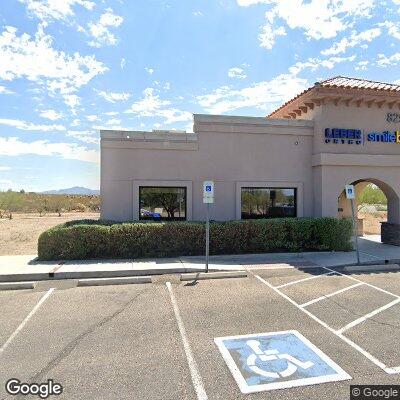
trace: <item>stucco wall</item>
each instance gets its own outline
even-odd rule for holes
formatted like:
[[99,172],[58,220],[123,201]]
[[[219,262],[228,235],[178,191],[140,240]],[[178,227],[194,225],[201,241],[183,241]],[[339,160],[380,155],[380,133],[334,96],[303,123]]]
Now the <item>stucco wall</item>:
[[312,122],[300,121],[270,121],[264,118],[244,118],[195,116],[195,130],[197,134],[197,149],[190,148],[174,150],[169,145],[165,145],[150,149],[138,144],[132,145],[132,139],[120,140],[116,141],[109,138],[102,138],[101,145],[102,191],[102,218],[121,220],[130,220],[135,218],[135,212],[138,208],[138,196],[134,194],[135,181],[149,184],[172,181],[192,182],[192,220],[201,220],[205,218],[205,207],[202,201],[202,181],[212,178],[215,182],[215,204],[211,206],[211,218],[217,220],[236,220],[238,207],[237,188],[241,183],[277,186],[297,187],[301,194],[298,211],[298,216],[311,216],[313,212],[313,191],[311,163],[313,126]]
[[385,193],[389,201],[388,220],[394,223],[400,223],[399,205],[400,185],[400,143],[380,143],[364,141],[363,145],[325,143],[324,133],[326,128],[336,128],[361,129],[366,140],[368,133],[389,131],[394,132],[400,128],[400,124],[387,123],[386,119],[387,113],[397,111],[384,106],[380,108],[373,105],[369,108],[365,106],[358,107],[354,105],[349,107],[344,104],[329,103],[318,108],[314,116],[314,127],[315,131],[313,143],[313,168],[315,191],[315,215],[337,216],[338,203],[337,199],[346,184],[351,184],[357,181],[365,181],[376,183]]
[[205,207],[202,201],[202,181],[210,179],[215,180],[215,204],[211,206],[211,218],[217,220],[232,220],[240,217],[240,187],[248,186],[296,187],[298,192],[298,216],[338,216],[338,198],[345,185],[358,181],[372,181],[384,190],[389,200],[389,222],[400,223],[399,195],[400,191],[400,143],[374,143],[365,141],[363,145],[357,145],[325,143],[324,132],[326,128],[362,129],[364,136],[372,132],[395,131],[400,125],[386,122],[386,113],[395,111],[387,107],[346,105],[341,103],[328,103],[314,108],[305,118],[312,116],[315,120],[277,120],[261,118],[194,115],[194,134],[189,135],[173,133],[116,132],[102,131],[101,150],[101,171],[102,217],[117,220],[130,220],[138,218],[138,181],[142,185],[178,185],[187,187],[190,212],[189,219],[200,220],[205,219]]

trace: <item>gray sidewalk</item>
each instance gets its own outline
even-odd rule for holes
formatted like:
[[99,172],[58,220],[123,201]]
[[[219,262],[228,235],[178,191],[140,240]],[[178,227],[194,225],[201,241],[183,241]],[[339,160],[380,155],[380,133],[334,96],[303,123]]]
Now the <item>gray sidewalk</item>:
[[[174,274],[204,271],[204,257],[198,256],[162,259],[134,260],[91,260],[51,262],[37,262],[35,254],[25,256],[0,256],[0,282],[5,282],[35,280],[93,278],[110,277],[137,276],[165,274]],[[313,266],[317,265],[331,267],[354,264],[356,260],[355,251],[350,252],[318,252],[253,254],[214,256],[210,256],[210,271],[231,271],[256,268],[260,267],[275,268],[277,264],[284,264],[298,266]],[[387,245],[378,242],[376,237],[360,238],[361,262],[371,263],[376,262],[382,262],[386,260],[395,261],[400,261],[400,247]]]

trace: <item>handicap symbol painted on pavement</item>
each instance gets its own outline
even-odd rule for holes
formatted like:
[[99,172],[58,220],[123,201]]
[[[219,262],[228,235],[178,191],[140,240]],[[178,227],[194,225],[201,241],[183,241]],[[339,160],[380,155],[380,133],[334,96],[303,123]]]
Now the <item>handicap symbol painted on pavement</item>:
[[348,374],[325,354],[297,331],[282,331],[238,336],[224,337],[214,339],[225,361],[236,381],[242,393],[248,393],[316,384],[351,379]]

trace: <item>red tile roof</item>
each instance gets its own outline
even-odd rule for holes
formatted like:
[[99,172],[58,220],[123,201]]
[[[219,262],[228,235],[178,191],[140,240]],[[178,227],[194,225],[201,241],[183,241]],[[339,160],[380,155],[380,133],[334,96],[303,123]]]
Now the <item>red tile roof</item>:
[[352,78],[337,76],[315,84],[315,86],[329,87],[338,88],[361,89],[383,90],[388,91],[400,91],[400,85],[361,79],[356,78]]
[[374,81],[356,78],[352,78],[339,76],[336,76],[321,82],[317,82],[311,87],[305,90],[296,96],[292,99],[288,101],[268,115],[267,117],[271,117],[278,112],[305,94],[311,91],[315,88],[321,87],[326,88],[338,88],[349,89],[370,90],[392,92],[400,92],[400,85],[396,84],[385,83]]

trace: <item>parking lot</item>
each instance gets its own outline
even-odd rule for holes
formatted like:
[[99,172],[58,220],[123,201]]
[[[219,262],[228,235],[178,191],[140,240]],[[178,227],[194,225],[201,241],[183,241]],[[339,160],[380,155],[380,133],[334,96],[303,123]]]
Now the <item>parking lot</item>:
[[[249,278],[180,282],[176,276],[159,277],[151,284],[77,288],[75,281],[41,282],[35,290],[0,291],[0,399],[14,398],[6,393],[5,384],[8,379],[17,378],[23,382],[44,382],[51,378],[65,388],[59,399],[262,399],[348,399],[350,384],[398,384],[400,369],[400,272],[346,275],[326,268],[277,267],[273,269],[251,268]],[[296,339],[304,337],[304,345],[310,344],[318,356],[337,366],[341,372],[336,377],[326,378],[316,372],[312,380],[300,383],[313,363],[291,353],[293,344],[287,346],[288,351],[266,349],[265,345],[271,338],[253,336],[261,333],[274,334],[275,342]],[[255,349],[253,359],[235,356],[233,347],[223,354],[216,338],[233,338],[252,335],[247,343]],[[269,372],[255,380],[249,369],[269,365],[266,360],[278,360],[279,379],[268,377]],[[258,391],[256,384],[244,395],[238,383],[241,373],[250,385],[256,382],[265,384],[266,390]],[[229,366],[229,351],[238,368]],[[240,338],[234,340],[229,346],[240,345]]]

